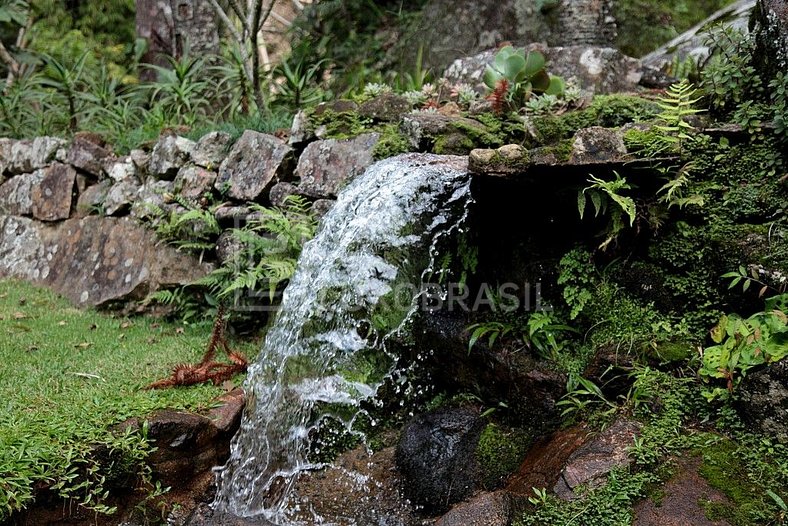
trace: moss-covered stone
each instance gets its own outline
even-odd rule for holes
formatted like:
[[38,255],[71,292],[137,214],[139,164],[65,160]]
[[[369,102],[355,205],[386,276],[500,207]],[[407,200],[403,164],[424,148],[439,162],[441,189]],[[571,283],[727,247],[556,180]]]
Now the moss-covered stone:
[[380,137],[373,150],[373,156],[376,160],[380,160],[411,151],[411,146],[408,140],[400,133],[398,125],[394,124],[388,124],[379,128]]
[[361,117],[357,112],[351,111],[336,112],[330,109],[326,109],[318,114],[314,113],[310,116],[309,121],[310,128],[319,134],[320,138],[327,139],[331,138],[336,139],[345,139],[354,137],[371,130],[371,120]]
[[650,120],[657,114],[659,109],[654,102],[637,96],[617,94],[596,96],[588,107],[584,109],[571,111],[558,115],[537,116],[531,119],[530,124],[537,145],[551,144],[572,137],[576,131],[594,126],[611,128],[623,126],[624,124]]
[[485,427],[480,436],[476,452],[477,460],[481,473],[483,486],[487,489],[493,489],[499,486],[505,478],[518,468],[532,442],[531,437],[523,431],[506,429],[496,424],[490,423]]

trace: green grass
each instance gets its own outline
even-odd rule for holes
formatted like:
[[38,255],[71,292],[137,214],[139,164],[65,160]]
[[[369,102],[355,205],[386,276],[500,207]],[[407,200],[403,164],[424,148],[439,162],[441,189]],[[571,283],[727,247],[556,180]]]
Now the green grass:
[[[101,512],[112,512],[101,503],[109,490],[136,481],[146,481],[145,457],[150,447],[140,434],[112,432],[111,426],[132,417],[143,416],[162,408],[198,411],[210,407],[223,389],[209,385],[151,391],[141,389],[153,381],[167,376],[175,363],[199,361],[209,338],[210,327],[182,326],[144,317],[118,318],[91,310],[81,311],[50,292],[17,282],[0,281],[0,413],[0,524],[13,512],[30,505],[35,497],[34,488],[48,488],[82,506]],[[256,344],[232,345],[253,356]]]

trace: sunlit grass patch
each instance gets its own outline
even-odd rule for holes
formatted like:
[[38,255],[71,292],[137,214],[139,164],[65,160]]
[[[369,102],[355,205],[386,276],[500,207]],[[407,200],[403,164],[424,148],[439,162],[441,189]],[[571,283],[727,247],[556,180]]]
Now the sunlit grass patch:
[[[148,445],[140,435],[122,435],[109,430],[114,424],[164,408],[198,411],[210,407],[223,388],[208,385],[162,390],[143,390],[145,386],[158,379],[168,376],[174,363],[199,362],[210,335],[211,326],[183,326],[145,317],[119,318],[92,310],[81,311],[49,291],[12,281],[0,281],[0,397],[0,524],[12,512],[31,504],[35,487],[49,487],[89,508],[107,512],[101,505],[105,492],[129,477],[143,474]],[[257,345],[233,343],[234,347],[252,356]]]

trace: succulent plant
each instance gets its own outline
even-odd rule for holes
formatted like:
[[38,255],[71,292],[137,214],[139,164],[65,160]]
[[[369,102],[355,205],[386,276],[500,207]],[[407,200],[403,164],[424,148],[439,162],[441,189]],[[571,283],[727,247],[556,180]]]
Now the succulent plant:
[[560,77],[549,75],[545,69],[545,58],[540,52],[527,52],[523,49],[516,49],[511,46],[507,46],[500,49],[491,64],[487,66],[483,79],[485,84],[491,91],[494,103],[501,103],[503,98],[509,104],[517,108],[521,108],[530,97],[532,93],[553,95],[557,96],[563,94],[565,83]]

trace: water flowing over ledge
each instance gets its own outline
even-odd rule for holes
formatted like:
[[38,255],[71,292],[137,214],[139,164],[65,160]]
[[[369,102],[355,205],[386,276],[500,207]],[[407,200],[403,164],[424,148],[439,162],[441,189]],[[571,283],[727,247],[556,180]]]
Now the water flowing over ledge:
[[[378,162],[348,185],[322,223],[318,235],[304,247],[296,273],[284,293],[281,310],[266,339],[259,357],[250,369],[245,386],[248,401],[241,427],[231,446],[231,458],[218,473],[219,490],[213,507],[240,516],[261,516],[278,524],[290,524],[285,509],[286,498],[300,472],[321,467],[308,461],[309,435],[327,413],[350,426],[361,402],[374,395],[396,360],[385,351],[385,339],[400,328],[416,308],[415,293],[424,277],[432,271],[437,241],[451,233],[466,215],[471,198],[467,162],[465,158],[419,154],[409,154]],[[404,290],[410,294],[406,299],[394,297]]]

